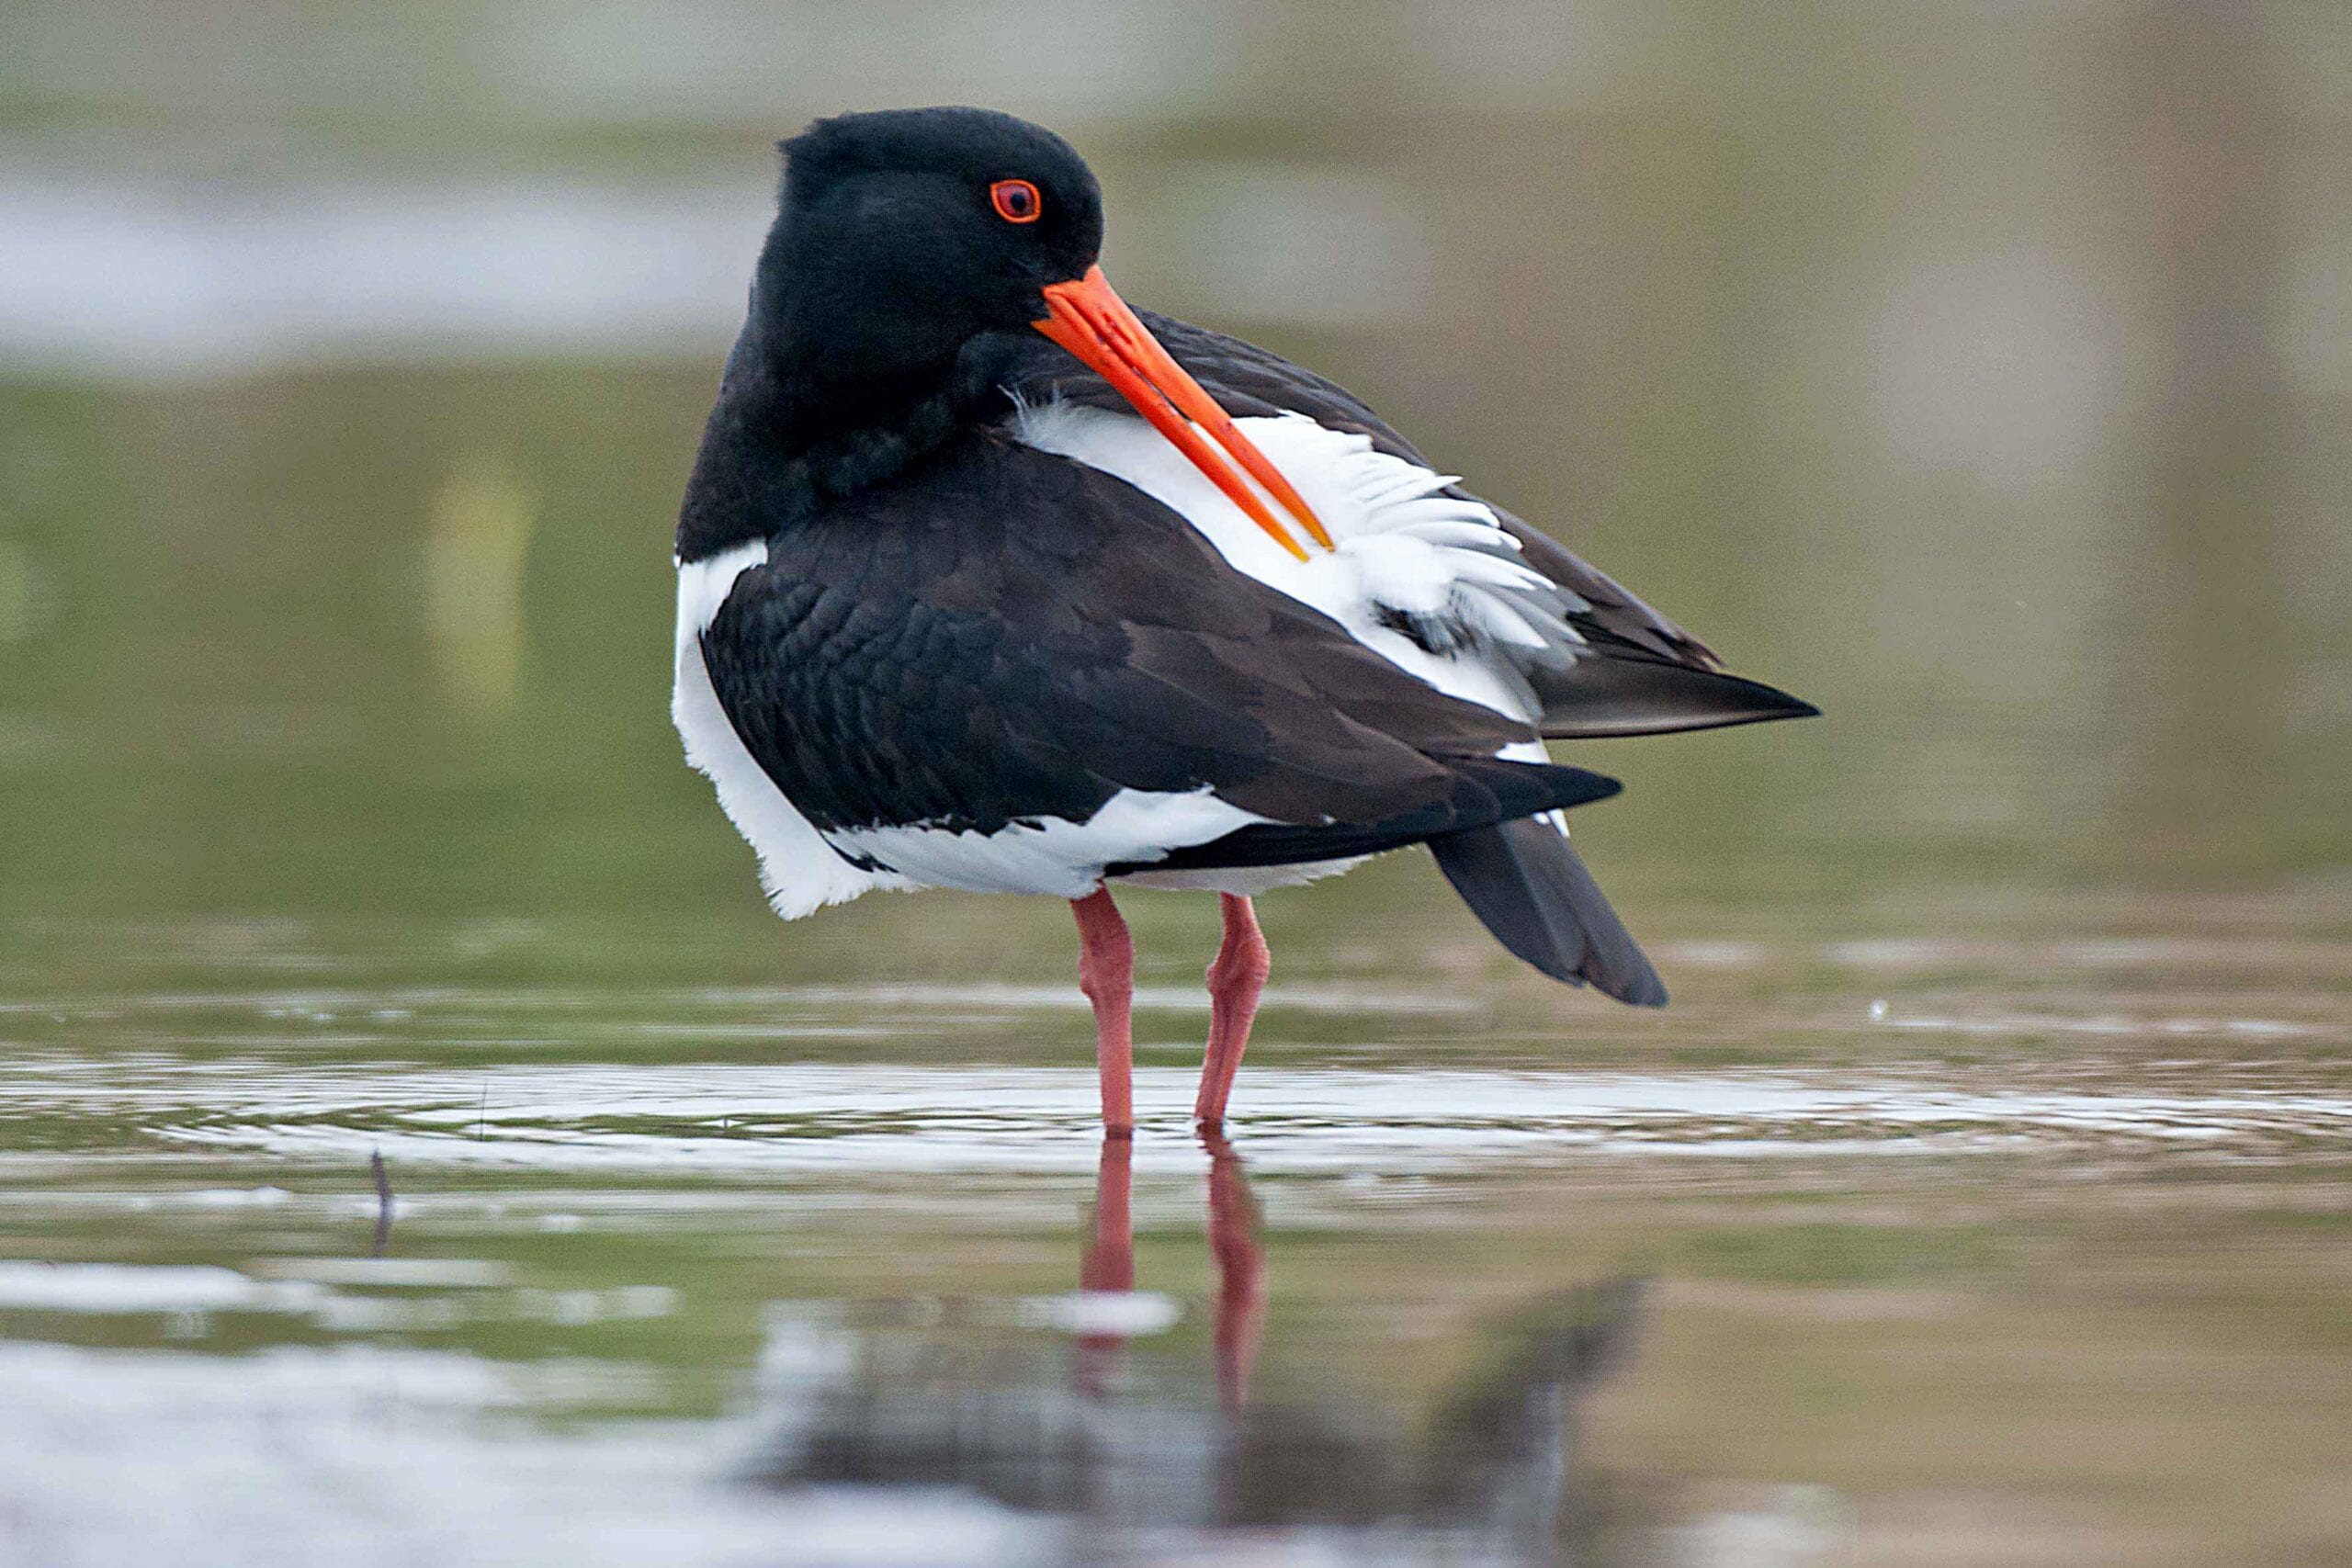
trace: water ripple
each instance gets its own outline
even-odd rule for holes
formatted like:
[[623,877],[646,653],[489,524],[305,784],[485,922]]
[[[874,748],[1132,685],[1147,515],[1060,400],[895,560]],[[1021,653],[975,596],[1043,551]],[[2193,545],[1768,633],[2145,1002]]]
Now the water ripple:
[[[1094,1159],[1095,1076],[1080,1068],[719,1064],[662,1066],[571,1065],[467,1069],[294,1068],[266,1061],[112,1061],[100,1072],[80,1058],[21,1060],[0,1106],[0,1123],[35,1121],[50,1131],[49,1152],[10,1156],[1,1166],[76,1156],[71,1126],[135,1126],[147,1151],[259,1156],[302,1164],[345,1167],[377,1150],[403,1166],[747,1176],[969,1169],[1081,1169]],[[2245,1156],[2352,1141],[2352,1096],[2275,1086],[2133,1090],[2007,1073],[1376,1071],[1262,1066],[1246,1073],[1236,1130],[1262,1168],[1414,1170],[1592,1153],[1704,1156],[2075,1146],[2117,1142],[2209,1148]],[[1191,1069],[1139,1069],[1137,1100],[1146,1135],[1182,1133],[1193,1082]]]

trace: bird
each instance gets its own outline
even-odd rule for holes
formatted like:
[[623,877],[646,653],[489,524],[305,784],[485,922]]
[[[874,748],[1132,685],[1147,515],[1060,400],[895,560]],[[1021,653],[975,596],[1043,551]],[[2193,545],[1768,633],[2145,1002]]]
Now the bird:
[[1221,1127],[1272,960],[1251,900],[1417,843],[1500,945],[1544,975],[1636,1006],[1663,1006],[1666,987],[1568,840],[1566,812],[1618,793],[1618,781],[1552,760],[1544,742],[1688,730],[1814,715],[1811,704],[1727,671],[1708,648],[1562,546],[1438,468],[1355,394],[1239,338],[1127,305],[1102,274],[1103,192],[1078,151],[1047,129],[991,109],[944,106],[820,118],[784,142],[780,195],[679,509],[673,718],[687,757],[756,854],[768,902],[787,919],[877,890],[944,888],[1066,897],[1080,929],[1079,982],[1093,1010],[1102,1126],[1131,1136],[1133,941],[1113,890],[1145,886],[1219,894],[1223,939],[1206,975],[1211,1013],[1193,1121]]

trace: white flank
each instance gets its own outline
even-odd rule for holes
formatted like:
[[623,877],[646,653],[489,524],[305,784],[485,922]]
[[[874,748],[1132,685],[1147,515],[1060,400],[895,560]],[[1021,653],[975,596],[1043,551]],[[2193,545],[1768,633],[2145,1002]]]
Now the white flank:
[[919,827],[886,827],[829,833],[826,839],[846,852],[879,862],[920,885],[989,892],[1020,892],[1081,897],[1091,892],[1109,863],[1156,861],[1174,849],[1206,842],[1248,825],[1269,820],[1216,797],[1205,786],[1192,793],[1121,790],[1083,823],[1049,817],[1013,824],[993,833]]
[[904,887],[904,880],[861,871],[831,850],[748,752],[715,695],[699,642],[741,572],[766,561],[767,546],[757,541],[679,568],[675,658],[672,715],[691,765],[713,780],[723,810],[758,854],[763,886],[778,915],[794,919],[877,887]]
[[1298,886],[1351,871],[1370,856],[1265,866],[1251,866],[1133,872],[1114,879],[1121,886],[1135,886],[1152,890],[1212,891],[1253,897],[1282,887]]
[[[1329,616],[1363,645],[1440,690],[1525,721],[1535,717],[1525,685],[1508,669],[1501,649],[1558,656],[1566,651],[1557,627],[1549,638],[1493,589],[1559,595],[1564,591],[1518,559],[1520,547],[1487,506],[1435,493],[1453,479],[1374,448],[1367,436],[1328,429],[1304,414],[1246,418],[1235,422],[1313,506],[1336,543],[1331,552],[1309,546],[1309,559],[1301,563],[1276,544],[1160,434],[1137,417],[1057,402],[1022,410],[1015,428],[1023,442],[1114,475],[1169,506],[1199,531],[1233,567]],[[1383,622],[1383,612],[1449,617],[1477,636],[1478,645],[1444,654],[1430,652]]]

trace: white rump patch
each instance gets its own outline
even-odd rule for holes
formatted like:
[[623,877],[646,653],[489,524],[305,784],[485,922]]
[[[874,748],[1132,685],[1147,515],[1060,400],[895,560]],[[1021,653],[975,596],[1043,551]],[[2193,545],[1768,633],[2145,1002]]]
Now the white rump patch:
[[[1375,449],[1366,435],[1329,430],[1304,414],[1239,419],[1235,423],[1298,490],[1335,539],[1331,552],[1308,545],[1309,559],[1300,563],[1270,537],[1154,428],[1133,415],[1057,403],[1022,409],[1015,423],[1020,440],[1119,477],[1171,508],[1199,530],[1231,566],[1331,617],[1366,647],[1442,692],[1530,723],[1538,716],[1532,695],[1510,664],[1511,657],[1557,660],[1580,639],[1567,625],[1524,604],[1522,594],[1583,608],[1583,602],[1523,563],[1518,542],[1480,502],[1438,494],[1455,479]],[[1469,634],[1467,645],[1434,654],[1388,624],[1398,617],[1442,621]]]
[[672,714],[690,763],[712,780],[724,812],[758,853],[763,886],[778,915],[793,919],[875,888],[908,886],[904,880],[862,871],[833,852],[747,751],[714,693],[699,641],[742,572],[767,560],[766,543],[755,541],[678,569],[676,639]]

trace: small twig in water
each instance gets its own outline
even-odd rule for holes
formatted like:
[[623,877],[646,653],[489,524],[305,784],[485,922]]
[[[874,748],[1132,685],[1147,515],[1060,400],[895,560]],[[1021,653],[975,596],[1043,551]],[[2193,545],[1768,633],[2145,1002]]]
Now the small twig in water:
[[392,1228],[395,1201],[386,1165],[379,1150],[372,1150],[369,1164],[379,1201],[379,1209],[369,1257],[381,1258],[386,1254]]
[[481,1100],[478,1107],[477,1141],[484,1141],[486,1137],[486,1112],[488,1083],[485,1077],[481,1091]]

